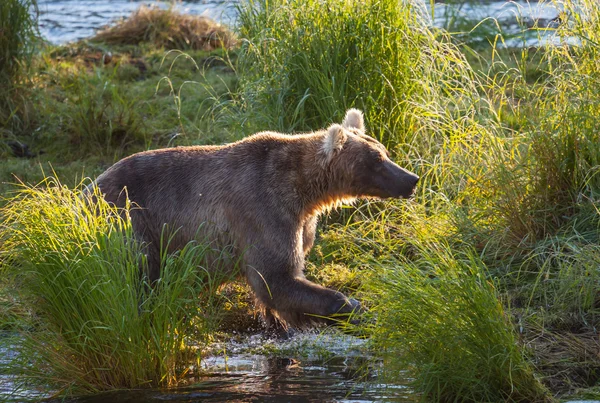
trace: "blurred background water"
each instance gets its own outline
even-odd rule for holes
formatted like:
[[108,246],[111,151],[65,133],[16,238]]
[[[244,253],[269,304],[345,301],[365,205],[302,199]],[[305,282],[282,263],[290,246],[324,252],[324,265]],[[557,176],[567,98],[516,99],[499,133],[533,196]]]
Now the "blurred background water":
[[[438,26],[447,28],[451,31],[459,31],[469,30],[480,20],[491,17],[497,20],[503,31],[509,37],[520,33],[523,29],[535,25],[536,20],[541,27],[552,26],[559,14],[553,3],[536,1],[474,0],[469,1],[453,0],[436,3],[432,12],[430,2],[424,0],[422,4],[426,15]],[[152,2],[140,0],[38,0],[40,32],[46,39],[55,44],[65,43],[91,36],[99,29],[129,15],[143,5],[165,8],[172,7],[170,2]],[[179,12],[206,16],[229,25],[235,25],[237,0],[187,0],[176,2],[174,6]],[[528,45],[534,44],[539,39],[537,34],[527,39]],[[487,24],[494,29],[496,24],[490,20]]]

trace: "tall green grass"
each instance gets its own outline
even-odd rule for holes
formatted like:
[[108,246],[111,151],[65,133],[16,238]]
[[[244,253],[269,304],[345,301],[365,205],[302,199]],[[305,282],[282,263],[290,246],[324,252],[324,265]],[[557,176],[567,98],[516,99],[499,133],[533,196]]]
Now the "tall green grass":
[[462,252],[438,240],[434,243],[418,244],[418,257],[412,259],[402,258],[386,262],[370,284],[373,303],[372,315],[374,319],[370,329],[375,347],[385,353],[385,373],[394,375],[395,371],[408,370],[414,378],[413,387],[429,401],[468,402],[541,402],[550,400],[547,393],[533,374],[533,368],[524,355],[517,336],[501,303],[495,287],[488,277],[486,267],[474,252]]
[[503,125],[496,101],[506,104],[505,79],[480,80],[458,48],[441,32],[432,31],[416,2],[380,1],[247,1],[240,10],[241,36],[246,39],[239,54],[237,91],[224,106],[231,107],[224,115],[232,122],[242,123],[248,130],[269,129],[292,131],[316,129],[340,118],[348,106],[364,109],[369,132],[388,146],[397,162],[418,172],[421,178],[415,202],[391,202],[363,205],[343,224],[331,226],[319,249],[331,264],[341,263],[362,269],[364,278],[372,276],[369,267],[380,267],[361,294],[374,315],[375,325],[369,328],[379,352],[385,351],[387,373],[392,379],[405,376],[401,369],[409,368],[417,390],[427,398],[442,401],[545,401],[548,395],[535,376],[496,289],[487,281],[491,275],[476,253],[495,243],[500,246],[506,217],[494,215],[496,198],[512,191],[518,183],[496,183],[503,175],[508,178],[517,162],[513,150],[515,135]]
[[471,84],[472,72],[465,68],[464,57],[444,38],[439,39],[427,27],[421,6],[416,2],[386,1],[346,1],[248,0],[239,7],[240,36],[244,38],[236,67],[239,79],[238,86],[228,105],[238,112],[232,119],[245,123],[247,133],[257,130],[269,129],[287,132],[318,129],[343,118],[346,108],[355,107],[364,110],[371,134],[388,146],[415,159],[430,156],[444,140],[446,126],[430,132],[427,119],[439,121],[439,114],[456,116],[464,109],[474,108],[478,90]]
[[[530,135],[530,145],[526,155],[528,161],[527,172],[531,188],[531,195],[528,201],[538,217],[544,222],[544,226],[538,226],[538,235],[558,229],[579,213],[589,215],[589,203],[596,204],[600,190],[600,150],[598,146],[600,139],[600,125],[598,118],[600,111],[600,97],[595,89],[600,85],[600,66],[598,62],[600,55],[599,33],[600,25],[600,7],[597,2],[585,0],[581,2],[567,1],[565,6],[570,17],[557,33],[564,38],[581,42],[576,46],[563,45],[550,47],[548,51],[553,64],[550,74],[550,84],[536,93],[537,105],[541,118],[537,127],[532,127]],[[593,228],[597,226],[597,218],[589,223]]]
[[0,89],[0,132],[5,126],[9,132],[21,130],[26,126],[28,120],[26,106],[26,100],[21,83],[24,79],[35,50],[35,46],[39,39],[36,16],[37,10],[37,0],[4,0],[0,5],[0,80],[1,84]]
[[414,389],[424,401],[474,402],[489,401],[538,402],[552,400],[539,378],[514,324],[503,278],[495,276],[476,251],[480,243],[461,232],[467,225],[457,219],[463,212],[451,203],[433,199],[436,209],[429,209],[425,203],[411,202],[407,205],[386,202],[384,209],[375,205],[363,205],[346,225],[336,225],[325,235],[330,259],[361,267],[362,286],[359,291],[360,298],[368,308],[367,318],[356,330],[370,335],[374,352],[384,360],[383,374],[388,380],[411,379]]
[[37,37],[37,26],[35,16],[37,9],[37,0],[5,0],[0,6],[0,31],[2,34],[0,37],[0,78],[8,83],[13,82],[24,66],[29,60],[33,52],[34,41]]
[[[405,208],[386,203],[382,214],[368,214],[343,229],[352,231],[342,242],[354,242],[354,258],[372,257],[371,265],[383,268],[384,275],[375,279],[366,295],[372,295],[372,309],[380,314],[372,333],[381,341],[379,348],[392,347],[388,356],[390,368],[413,364],[416,386],[427,395],[450,401],[512,400],[527,401],[543,400],[545,395],[534,377],[523,346],[529,346],[542,380],[557,393],[569,393],[574,388],[596,384],[600,360],[584,352],[596,349],[599,291],[596,245],[600,239],[598,205],[598,104],[598,40],[600,10],[596,2],[567,2],[566,22],[557,32],[564,42],[543,48],[544,72],[539,82],[529,84],[520,65],[511,69],[497,60],[494,73],[472,81],[488,106],[478,109],[480,116],[471,116],[460,109],[447,121],[455,124],[449,140],[439,144],[432,159],[421,160],[423,182],[415,205]],[[461,273],[465,280],[456,281],[449,275],[431,274],[430,266]],[[493,279],[494,288],[481,283],[476,296],[472,276]],[[493,321],[480,326],[469,322],[465,316]],[[391,341],[386,345],[386,336],[395,334],[410,346]],[[462,367],[463,360],[478,369],[478,374]],[[460,333],[437,329],[437,325],[460,329]],[[392,304],[401,297],[406,310]],[[502,301],[496,310],[489,309],[493,301]],[[554,350],[547,340],[561,340]],[[511,375],[508,379],[497,376],[497,370]],[[447,290],[456,300],[436,291]],[[513,335],[517,323],[521,337]],[[456,303],[467,294],[471,300]],[[435,334],[445,343],[436,345]],[[438,251],[447,242],[450,250]],[[513,119],[520,122],[513,131]],[[423,304],[428,310],[414,307]]]
[[[485,78],[492,83],[486,94],[496,105],[500,124],[508,129],[516,119],[518,131],[506,130],[503,146],[490,161],[492,174],[480,183],[480,192],[489,199],[485,215],[503,223],[506,229],[502,242],[520,248],[528,254],[536,243],[575,230],[579,232],[593,232],[597,227],[596,201],[600,187],[598,168],[600,161],[598,130],[599,97],[594,89],[598,86],[598,28],[599,9],[596,1],[561,1],[564,8],[563,23],[556,31],[553,41],[536,52],[543,61],[540,67],[543,73],[536,83],[527,83],[526,65],[529,55],[527,49],[520,52],[523,58],[520,66],[510,69],[500,61],[495,61],[494,76]],[[509,253],[520,253],[514,249]]]
[[206,243],[190,243],[183,250],[171,255],[164,254],[161,280],[151,287],[139,270],[146,258],[140,245],[135,242],[127,212],[118,212],[103,201],[91,202],[90,196],[81,190],[72,191],[51,178],[35,187],[24,187],[1,211],[3,219],[0,235],[2,244],[2,275],[9,279],[21,303],[32,312],[31,323],[18,346],[18,359],[10,365],[22,384],[33,383],[49,386],[64,394],[84,393],[121,388],[172,386],[184,380],[188,372],[198,370],[203,348],[219,321],[220,301],[215,292],[223,279],[216,267],[207,268],[204,259],[210,250]]

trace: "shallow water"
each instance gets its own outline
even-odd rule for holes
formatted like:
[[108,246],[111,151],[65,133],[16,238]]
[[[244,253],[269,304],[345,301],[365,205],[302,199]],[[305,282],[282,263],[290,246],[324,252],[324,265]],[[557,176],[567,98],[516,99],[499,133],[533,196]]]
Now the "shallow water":
[[[410,380],[407,374],[404,384],[387,384],[378,379],[379,367],[373,368],[373,361],[365,356],[363,347],[365,340],[337,333],[299,333],[288,340],[282,341],[267,338],[259,334],[216,345],[213,351],[222,351],[203,360],[204,375],[190,380],[188,386],[170,389],[131,390],[110,392],[66,400],[62,399],[49,399],[51,392],[27,390],[14,394],[14,385],[11,377],[0,374],[0,401],[12,402],[37,401],[76,403],[113,403],[162,402],[175,403],[206,402],[333,402],[353,403],[394,402],[416,403],[420,400],[408,386]],[[0,343],[0,369],[14,357],[14,352],[9,343]],[[596,400],[574,400],[564,403],[600,403]],[[0,342],[13,339],[4,338],[0,333]],[[369,361],[371,365],[368,371],[364,370]]]
[[266,358],[260,355],[250,355],[229,358],[228,371],[212,369],[211,375],[199,379],[187,387],[168,390],[130,391],[96,395],[75,400],[81,403],[99,403],[109,401],[116,403],[122,403],[138,401],[153,402],[165,401],[177,403],[194,401],[213,402],[259,401],[264,402],[305,402],[309,401],[320,402],[330,401],[345,402],[417,402],[407,387],[381,384],[370,381],[362,382],[355,379],[356,375],[352,366],[345,357],[336,357],[326,362],[295,361],[288,358]]
[[[524,0],[504,1],[484,0],[459,2],[453,1],[446,3],[437,3],[434,10],[433,17],[434,25],[449,28],[451,32],[457,30],[461,30],[460,23],[457,28],[449,21],[456,20],[466,20],[477,22],[489,19],[486,25],[495,30],[496,20],[507,42],[506,46],[532,46],[554,40],[552,30],[531,30],[530,28],[536,25],[540,28],[555,28],[557,24],[556,20],[559,14],[556,5],[544,1],[540,2]],[[430,7],[427,12],[431,13]]]
[[[57,44],[73,41],[91,36],[99,29],[129,15],[142,5],[158,4],[159,7],[168,8],[169,4],[137,0],[38,0],[39,10],[39,24],[42,35],[51,42]],[[532,25],[535,20],[540,20],[543,26],[552,26],[552,21],[559,14],[552,4],[521,0],[513,1],[476,1],[453,4],[436,3],[433,15],[433,23],[438,26],[445,26],[449,18],[455,16],[477,20],[489,17],[496,18],[508,34],[520,32],[521,28],[516,19],[520,19],[525,26]],[[236,6],[237,0],[188,0],[177,2],[176,8],[181,12],[209,17],[229,25],[235,24]],[[533,45],[539,41],[538,35],[530,35],[527,39],[526,45]],[[429,0],[423,0],[425,14],[432,16]],[[515,41],[515,45],[523,45],[522,41]],[[545,33],[544,38],[549,36]]]
[[17,391],[14,382],[14,376],[6,374],[3,370],[16,356],[13,344],[14,339],[11,335],[0,332],[0,402],[18,402],[26,400],[39,401],[47,395],[43,392],[33,390]]
[[[226,355],[222,353],[211,356],[203,360],[202,365],[207,374],[191,380],[188,386],[174,389],[118,391],[65,400],[74,403],[97,403],[110,401],[116,403],[141,402],[165,402],[178,403],[199,401],[208,402],[362,402],[417,402],[416,396],[406,385],[390,385],[377,380],[377,368],[365,370],[368,360],[361,348],[365,341],[354,337],[335,334],[311,333],[299,333],[285,341],[272,340],[259,335],[243,338],[239,341],[216,345],[214,351],[226,351]],[[28,398],[38,399],[45,396],[31,391],[20,392],[18,396],[11,396],[14,386],[10,377],[0,375],[0,401],[18,401]],[[8,362],[14,354],[9,347],[0,350],[0,366]],[[267,354],[263,350],[279,352]]]

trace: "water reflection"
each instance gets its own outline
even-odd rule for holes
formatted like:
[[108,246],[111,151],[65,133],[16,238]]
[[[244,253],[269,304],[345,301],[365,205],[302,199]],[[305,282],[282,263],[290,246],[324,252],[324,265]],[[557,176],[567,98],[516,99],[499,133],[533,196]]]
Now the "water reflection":
[[148,390],[112,392],[71,400],[80,403],[99,403],[108,401],[116,403],[143,402],[191,402],[195,401],[210,402],[406,402],[416,402],[415,397],[406,386],[379,384],[372,379],[368,379],[358,376],[361,363],[347,357],[337,357],[324,361],[300,361],[286,357],[268,358],[261,355],[242,355],[229,358],[226,365],[223,358],[217,358],[217,367],[224,366],[230,367],[230,371],[212,371],[210,375],[194,380],[190,386],[167,390]]
[[[377,379],[378,370],[362,348],[366,340],[333,332],[302,332],[285,341],[270,339],[261,334],[245,337],[215,345],[213,350],[218,352],[202,361],[204,375],[189,380],[188,386],[171,389],[135,390],[116,391],[70,399],[57,399],[43,400],[49,402],[94,403],[165,402],[179,403],[200,401],[205,402],[407,402],[418,401],[408,386],[386,384]],[[15,391],[11,378],[2,375],[0,370],[0,401],[10,401],[39,400],[52,395],[53,391],[45,391],[45,396],[41,391],[27,390]],[[14,342],[19,342],[13,336],[0,346],[0,367],[15,358]],[[372,366],[367,372],[368,364]]]

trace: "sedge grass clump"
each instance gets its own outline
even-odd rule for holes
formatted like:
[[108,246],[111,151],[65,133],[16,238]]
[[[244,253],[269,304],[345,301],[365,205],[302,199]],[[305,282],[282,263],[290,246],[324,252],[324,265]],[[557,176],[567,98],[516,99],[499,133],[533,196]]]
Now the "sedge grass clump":
[[347,1],[247,0],[239,8],[240,33],[245,40],[238,54],[239,87],[227,106],[234,105],[243,116],[235,116],[233,122],[245,122],[249,131],[271,129],[286,132],[318,129],[342,117],[347,108],[356,107],[364,111],[371,134],[393,150],[399,146],[413,158],[430,157],[446,136],[455,130],[439,121],[448,122],[448,117],[476,107],[477,91],[469,79],[473,75],[460,52],[445,39],[438,39],[431,30],[417,3],[392,0]]
[[37,4],[37,0],[5,0],[0,5],[0,78],[4,84],[10,83],[14,83],[18,75],[26,65],[33,53],[35,40],[37,39],[37,27],[35,16]]
[[20,132],[28,126],[30,119],[27,98],[26,87],[23,83],[35,50],[35,46],[39,39],[36,16],[37,10],[37,0],[3,0],[0,5],[0,135],[5,131],[9,133]]
[[183,380],[189,371],[198,368],[202,347],[209,341],[211,332],[218,323],[219,301],[215,296],[215,290],[222,280],[218,275],[209,275],[203,260],[209,246],[201,243],[191,243],[178,253],[162,255],[161,279],[151,286],[141,272],[145,259],[141,246],[135,242],[127,211],[116,211],[97,195],[93,203],[89,194],[81,190],[72,191],[51,178],[36,187],[24,187],[1,211],[4,222],[1,228],[2,254],[2,275],[10,280],[21,304],[31,312],[30,325],[21,334],[17,358],[9,365],[22,385],[34,383],[52,387],[64,393],[86,393],[111,389],[166,386],[172,386]]
[[91,40],[98,42],[103,42],[114,45],[136,45],[146,41],[158,47],[163,47],[167,49],[194,50],[211,50],[222,47],[229,48],[235,45],[236,41],[234,34],[224,26],[206,17],[181,14],[171,9],[165,10],[154,7],[148,7],[142,6],[129,17],[113,26],[98,32]]
[[[598,214],[589,214],[590,205],[596,205],[600,191],[600,150],[598,146],[600,139],[600,96],[596,90],[600,85],[600,44],[600,7],[596,1],[567,1],[562,3],[565,9],[561,25],[555,35],[564,42],[546,45],[544,57],[547,61],[547,72],[543,85],[532,86],[527,96],[535,113],[525,117],[528,121],[517,138],[511,153],[516,156],[512,171],[509,176],[500,177],[496,183],[507,182],[519,184],[511,194],[507,194],[497,213],[509,216],[507,223],[516,242],[526,241],[530,244],[553,236],[578,222],[579,231],[597,228],[598,220],[593,218]],[[581,228],[581,222],[587,222],[587,228]]]
[[401,258],[380,263],[378,273],[368,285],[373,323],[369,328],[376,349],[383,352],[385,363],[385,373],[393,379],[406,368],[414,377],[413,387],[428,400],[458,402],[494,402],[498,401],[529,402],[550,401],[548,394],[535,377],[494,286],[488,278],[485,266],[473,252],[453,251],[449,244],[437,243],[415,245],[419,255],[412,260]]

